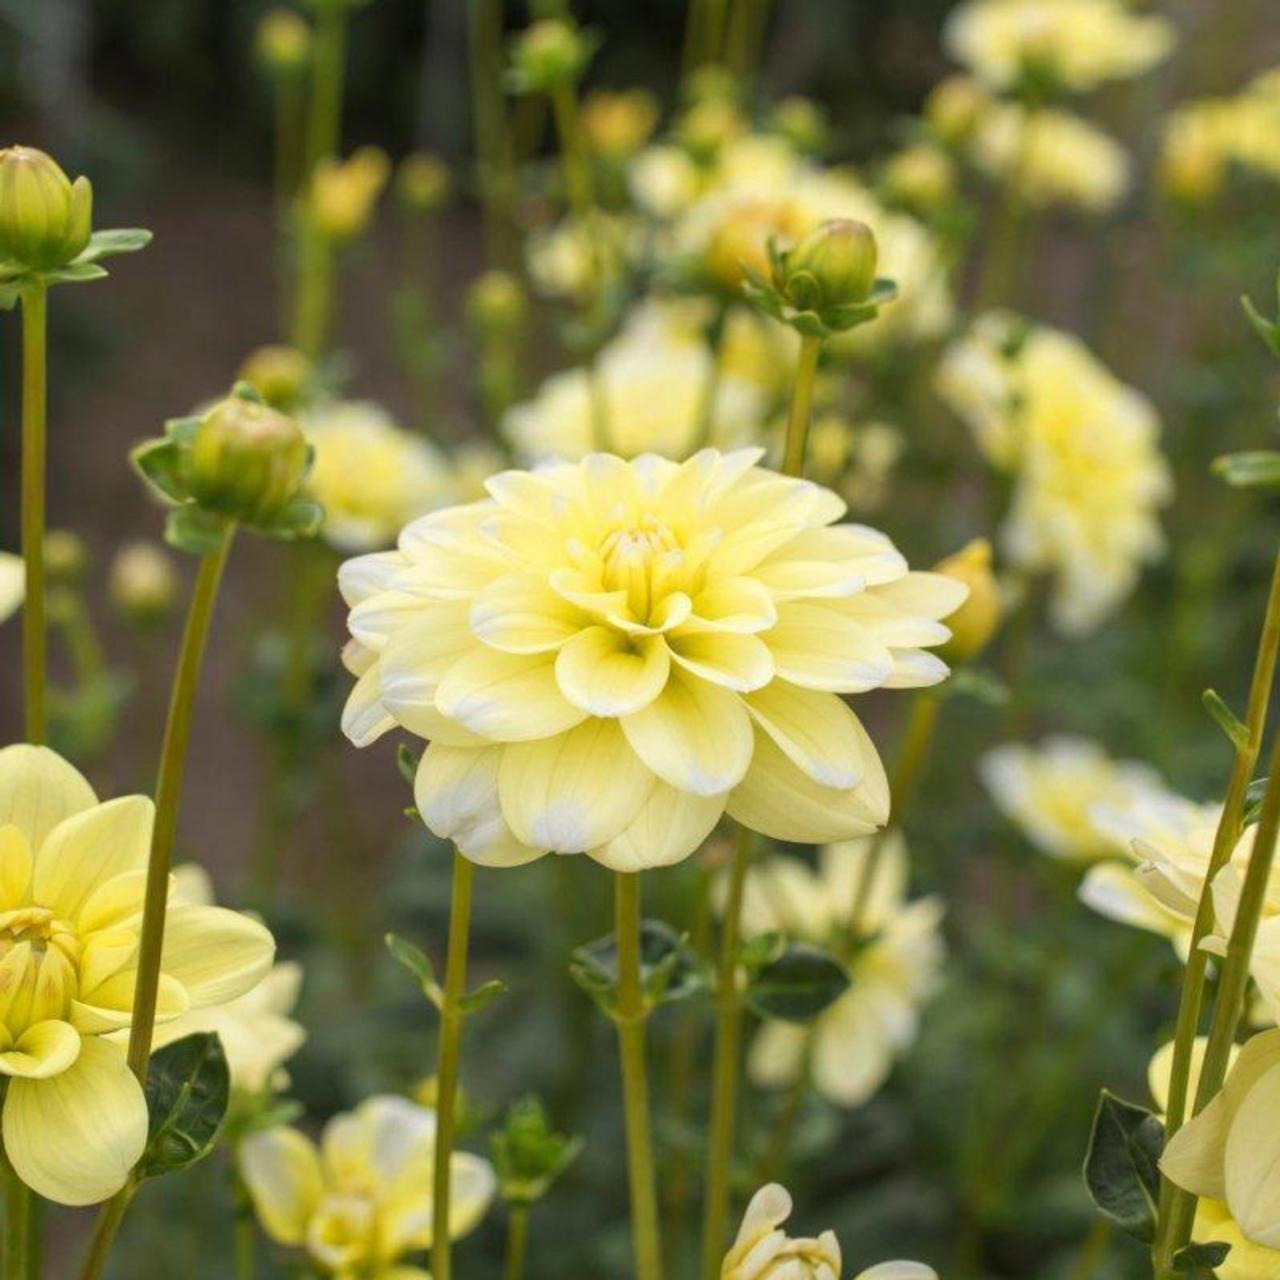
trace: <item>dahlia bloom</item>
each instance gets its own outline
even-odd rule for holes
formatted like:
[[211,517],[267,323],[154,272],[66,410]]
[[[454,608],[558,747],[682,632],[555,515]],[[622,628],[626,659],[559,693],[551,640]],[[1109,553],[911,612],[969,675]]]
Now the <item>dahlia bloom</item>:
[[[434,1233],[431,1171],[435,1148],[436,1114],[399,1096],[381,1095],[362,1102],[353,1112],[338,1115],[327,1123],[319,1147],[297,1129],[283,1126],[253,1134],[242,1142],[237,1152],[240,1170],[264,1232],[278,1244],[304,1249],[324,1275],[366,1280],[429,1280],[427,1271],[404,1262],[407,1255],[430,1249]],[[496,1190],[496,1176],[487,1160],[459,1151],[451,1156],[450,1236],[456,1238],[470,1232],[481,1220]]]
[[[886,839],[858,927],[865,944],[857,948],[850,963],[851,987],[809,1026],[774,1020],[762,1025],[749,1051],[748,1070],[753,1083],[766,1088],[787,1088],[808,1067],[818,1092],[837,1106],[856,1107],[866,1102],[885,1084],[895,1061],[915,1039],[920,1009],[939,984],[944,951],[940,930],[943,908],[937,897],[907,901],[908,861],[901,834],[893,832]],[[823,848],[817,870],[788,855],[771,858],[748,871],[741,923],[746,936],[775,932],[828,947],[842,944],[872,841],[866,838]]]
[[344,731],[363,746],[397,725],[430,740],[417,774],[416,799],[425,824],[478,863],[514,866],[549,852],[586,854],[626,872],[678,861],[694,851],[726,812],[747,827],[779,839],[820,842],[869,833],[886,822],[889,798],[883,767],[868,734],[840,694],[937,684],[948,668],[926,649],[950,636],[941,621],[965,599],[964,585],[938,575],[912,572],[885,535],[863,526],[837,525],[845,505],[829,490],[759,468],[759,449],[722,454],[708,448],[681,465],[648,454],[630,462],[608,455],[490,478],[488,500],[431,514],[406,528],[395,552],[357,558],[343,565],[338,580],[350,608],[347,666],[358,678],[344,712]]
[[[119,1190],[144,1150],[148,1129],[146,1101],[114,1033],[130,1027],[144,889],[154,810],[149,798],[131,795],[101,804],[80,773],[48,748],[18,744],[0,750],[0,1059],[0,1075],[7,1079],[3,1108],[4,1151],[21,1179],[39,1194],[62,1204],[82,1205],[104,1200]],[[168,909],[158,997],[158,1023],[235,998],[260,982],[271,965],[274,942],[263,925],[234,911],[176,901]]]

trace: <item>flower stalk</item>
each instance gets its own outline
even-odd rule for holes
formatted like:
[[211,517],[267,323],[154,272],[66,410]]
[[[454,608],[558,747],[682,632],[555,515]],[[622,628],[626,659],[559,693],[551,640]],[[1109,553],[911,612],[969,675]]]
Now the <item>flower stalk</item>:
[[21,537],[26,586],[23,613],[23,668],[26,739],[33,744],[42,744],[46,737],[46,625],[44,551],[45,521],[47,386],[46,358],[47,346],[47,286],[36,278],[22,290],[21,300],[23,341],[22,416]]
[[822,337],[814,335],[806,335],[802,337],[801,347],[788,420],[782,472],[790,476],[801,476],[804,470],[817,369],[821,353]]
[[5,1222],[3,1257],[3,1273],[7,1280],[27,1280],[29,1273],[28,1252],[33,1194],[19,1178],[6,1157],[0,1156],[3,1163]]
[[466,982],[474,866],[455,848],[453,855],[450,910],[445,979],[440,1002],[441,1022],[437,1064],[437,1123],[433,1173],[433,1214],[432,1271],[436,1280],[451,1280],[452,1270],[450,1230],[451,1161],[456,1125],[456,1109],[462,1029],[464,1014],[461,1004]]
[[512,1205],[509,1210],[504,1271],[505,1280],[523,1280],[528,1241],[528,1223],[529,1209],[527,1205]]

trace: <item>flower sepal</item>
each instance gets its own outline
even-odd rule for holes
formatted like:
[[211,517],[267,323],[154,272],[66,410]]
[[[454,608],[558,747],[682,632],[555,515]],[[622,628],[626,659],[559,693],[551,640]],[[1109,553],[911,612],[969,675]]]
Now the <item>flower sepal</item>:
[[139,228],[120,228],[92,233],[84,249],[66,264],[45,269],[32,269],[12,259],[0,261],[0,309],[10,310],[19,299],[23,290],[37,283],[47,287],[59,284],[83,283],[107,277],[108,273],[100,264],[103,259],[140,250],[151,242],[152,232]]
[[[661,1005],[688,999],[707,990],[709,985],[704,965],[690,946],[687,938],[662,921],[647,919],[640,924],[640,978],[646,1013]],[[574,950],[569,969],[573,979],[611,1019],[617,1020],[618,952],[616,935],[611,934]]]
[[575,1160],[582,1149],[583,1141],[579,1136],[560,1133],[552,1129],[541,1101],[536,1096],[530,1095],[513,1103],[507,1113],[504,1126],[490,1137],[492,1162],[498,1177],[499,1193],[507,1205],[526,1208],[545,1197],[553,1185]]

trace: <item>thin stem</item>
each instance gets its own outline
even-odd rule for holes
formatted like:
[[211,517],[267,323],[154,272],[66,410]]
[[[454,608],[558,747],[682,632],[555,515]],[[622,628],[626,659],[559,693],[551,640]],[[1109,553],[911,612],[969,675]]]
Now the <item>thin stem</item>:
[[87,1254],[80,1273],[79,1280],[98,1280],[102,1273],[126,1212],[136,1192],[137,1186],[131,1179],[120,1192],[102,1206],[96,1219]]
[[618,954],[617,1006],[614,1015],[620,1047],[635,1273],[638,1280],[661,1280],[661,1249],[646,1061],[646,1021],[649,1011],[641,980],[641,906],[639,874],[615,873],[615,925]]
[[298,276],[294,302],[293,345],[314,362],[323,352],[330,324],[334,275],[334,247],[330,239],[317,227],[309,211],[304,208],[299,215]]
[[718,398],[723,368],[723,350],[731,304],[723,303],[718,306],[708,330],[708,342],[710,357],[699,400],[693,438],[693,451],[703,448],[711,443],[714,431],[716,402]]
[[804,336],[802,341],[788,421],[782,471],[787,475],[800,476],[804,471],[816,373],[821,352],[822,339],[818,337]]
[[[1276,745],[1271,758],[1267,784],[1253,845],[1219,979],[1210,1030],[1193,1112],[1201,1112],[1221,1088],[1227,1072],[1229,1057],[1243,1012],[1253,949],[1266,900],[1280,827],[1280,743]],[[1159,1237],[1154,1257],[1157,1280],[1177,1275],[1173,1262],[1175,1254],[1189,1240],[1197,1197],[1177,1187],[1168,1200],[1168,1214]]]
[[232,1189],[235,1222],[234,1233],[235,1280],[255,1280],[256,1262],[256,1229],[252,1204],[246,1187],[238,1172],[233,1165],[232,1174]]
[[465,989],[469,939],[474,866],[455,848],[453,855],[450,912],[445,978],[440,1010],[441,1023],[437,1065],[437,1124],[433,1177],[433,1217],[432,1270],[435,1280],[451,1280],[452,1272],[450,1230],[451,1162],[456,1123],[456,1107],[463,1014],[460,1004]]
[[25,573],[25,600],[23,610],[23,673],[27,740],[36,745],[46,741],[46,633],[44,549],[45,521],[47,385],[46,360],[47,345],[47,289],[43,282],[36,282],[24,289],[21,296],[23,341],[22,412],[21,539]]
[[[1245,714],[1245,738],[1237,747],[1193,929],[1177,1017],[1165,1129],[1167,1142],[1179,1130],[1186,1117],[1192,1055],[1202,1009],[1208,957],[1199,945],[1213,926],[1215,915],[1211,888],[1213,880],[1229,859],[1241,835],[1247,791],[1259,757],[1280,651],[1280,550],[1276,556]],[[1156,1250],[1158,1256],[1172,1258],[1171,1238],[1183,1229],[1181,1222],[1189,1210],[1184,1206],[1178,1210],[1180,1222],[1173,1222],[1173,1202],[1182,1198],[1168,1179],[1161,1181],[1160,1222]]]
[[30,1196],[27,1221],[26,1264],[26,1280],[41,1280],[44,1274],[44,1230],[47,1202],[33,1192]]
[[26,1280],[28,1273],[28,1246],[33,1194],[17,1175],[6,1155],[3,1159],[5,1222],[3,1257],[4,1263],[3,1273],[7,1280]]
[[528,1241],[528,1228],[529,1206],[521,1204],[511,1204],[509,1208],[504,1274],[505,1280],[523,1280]]
[[211,620],[234,534],[234,525],[228,525],[219,547],[201,558],[182,638],[172,688],[158,772],[154,826],[146,880],[137,975],[127,1061],[139,1081],[145,1084],[154,1026],[173,848],[195,701]]
[[510,240],[510,205],[512,185],[512,158],[506,109],[502,87],[502,59],[501,50],[503,17],[501,0],[468,0],[468,46],[473,125],[488,258],[493,265],[509,265],[512,255]]
[[702,1274],[705,1280],[717,1280],[723,1258],[726,1219],[728,1214],[730,1171],[733,1154],[743,1008],[738,982],[738,959],[742,902],[752,843],[751,832],[739,826],[730,872],[728,892],[724,911],[715,998],[715,1042],[712,1075],[712,1100],[708,1148],[702,1248]]
[[307,177],[320,159],[336,154],[340,146],[342,103],[344,90],[346,32],[348,16],[347,0],[325,0],[317,9],[314,29],[310,111],[307,122],[305,156]]

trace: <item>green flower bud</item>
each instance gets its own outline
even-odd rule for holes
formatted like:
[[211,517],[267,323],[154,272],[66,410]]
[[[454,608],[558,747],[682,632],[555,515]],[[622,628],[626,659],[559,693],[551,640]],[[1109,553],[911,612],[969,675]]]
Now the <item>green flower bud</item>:
[[249,525],[268,524],[298,495],[309,468],[310,448],[297,421],[261,402],[247,385],[212,407],[203,417],[191,441],[185,476],[190,495],[201,507]]
[[502,339],[519,331],[526,321],[528,312],[528,299],[517,278],[505,271],[491,270],[479,277],[470,288],[466,304],[466,314],[469,325],[483,339]]
[[411,212],[432,213],[443,207],[450,193],[451,181],[448,167],[440,157],[425,151],[408,155],[400,164],[396,176],[396,193],[403,208]]
[[0,259],[35,272],[65,266],[85,248],[91,235],[92,191],[88,178],[78,177],[73,184],[55,161],[42,151],[20,145],[0,150]]
[[719,98],[709,98],[697,103],[684,113],[677,125],[676,132],[679,140],[694,159],[702,164],[709,164],[715,160],[724,146],[745,132],[747,125],[742,113],[731,100]]
[[800,310],[820,312],[830,308],[857,305],[869,297],[876,280],[877,247],[873,232],[863,223],[849,219],[833,219],[823,223],[780,258],[781,278],[774,282],[789,302]]
[[513,49],[513,73],[517,88],[523,92],[549,92],[577,82],[594,52],[594,42],[585,36],[572,22],[557,18],[546,18],[535,22],[516,39]]
[[270,72],[285,75],[297,74],[307,65],[310,51],[311,33],[307,22],[294,12],[282,8],[270,10],[259,23],[255,38],[255,53],[260,64]]
[[770,128],[788,142],[796,151],[808,155],[817,154],[824,150],[828,140],[829,129],[826,116],[821,107],[809,99],[801,96],[790,96],[778,102],[769,119]]
[[281,345],[267,345],[254,350],[241,367],[237,380],[248,383],[270,407],[287,412],[295,407],[303,397],[313,374],[312,362],[303,353],[292,347]]
[[43,559],[46,576],[50,583],[71,586],[79,584],[83,579],[89,567],[89,557],[83,539],[74,532],[64,529],[51,529],[45,534]]
[[180,582],[173,560],[162,548],[150,542],[139,541],[127,544],[118,551],[110,567],[108,582],[108,592],[112,605],[126,621],[139,626],[150,626],[162,621],[171,614],[177,601]]

